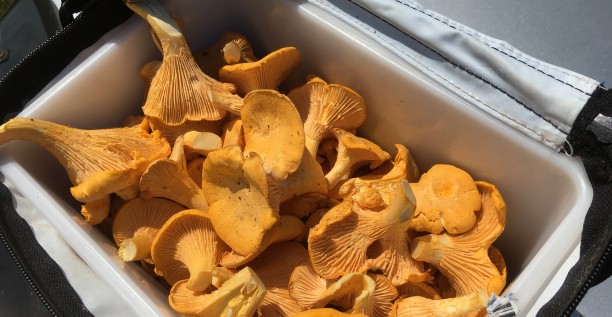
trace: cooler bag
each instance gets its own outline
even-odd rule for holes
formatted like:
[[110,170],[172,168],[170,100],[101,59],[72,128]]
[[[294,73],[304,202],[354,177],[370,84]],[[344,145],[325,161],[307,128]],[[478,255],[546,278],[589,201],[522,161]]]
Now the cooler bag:
[[[194,1],[167,1],[168,11],[185,19],[187,39],[194,36],[188,25],[201,12],[219,9],[219,14],[209,18],[220,25],[200,39],[204,46],[228,28],[243,32],[264,50],[272,48],[260,29],[270,25],[277,26],[272,33],[289,38],[286,33],[295,32],[295,42],[304,57],[319,52],[333,61],[317,70],[337,81],[353,84],[358,92],[361,85],[389,88],[386,93],[399,96],[384,100],[396,119],[386,117],[383,111],[373,110],[374,121],[364,128],[374,137],[384,138],[379,129],[381,120],[411,141],[406,146],[415,146],[416,159],[429,148],[430,138],[445,144],[431,145],[432,154],[422,154],[423,161],[457,163],[469,168],[480,169],[471,160],[484,161],[479,177],[496,180],[501,175],[511,178],[517,188],[526,187],[544,197],[540,203],[521,202],[520,191],[508,185],[500,189],[513,203],[508,206],[508,227],[514,228],[502,238],[500,249],[513,249],[507,291],[491,298],[487,310],[490,316],[570,316],[589,289],[607,278],[612,272],[610,258],[612,251],[612,150],[612,93],[600,83],[580,74],[540,61],[521,52],[507,43],[487,36],[421,6],[416,1],[362,0],[276,0],[267,2],[225,1],[211,4]],[[124,281],[135,276],[128,270],[125,276],[103,276],[102,272],[117,270],[116,264],[89,243],[97,239],[75,242],[66,238],[72,230],[88,236],[87,226],[63,227],[59,215],[40,214],[41,205],[15,175],[21,175],[11,156],[2,154],[0,169],[4,176],[1,197],[0,237],[30,286],[54,316],[155,316],[169,313],[165,308],[153,308],[161,301],[147,298],[148,291],[135,290],[141,284]],[[143,33],[148,27],[119,0],[91,1],[63,0],[59,13],[64,28],[25,58],[0,81],[1,110],[5,121],[19,114],[61,118],[56,108],[46,111],[40,109],[67,85],[77,85],[83,73],[102,78],[99,87],[89,87],[103,93],[110,108],[118,100],[113,92],[104,92],[116,79],[95,64],[123,45],[133,45],[132,32]],[[95,113],[107,105],[91,106],[84,91],[83,100],[63,100],[66,111],[84,110]],[[431,110],[449,100],[459,108],[439,111],[439,122],[418,123],[419,117],[432,119]],[[392,73],[378,73],[377,62],[359,59],[369,54],[376,56]],[[417,100],[426,113],[405,114],[404,107]],[[246,13],[269,7],[259,18],[277,22],[260,24]],[[440,99],[424,102],[418,91],[435,92]],[[447,143],[436,134],[450,128],[456,135]],[[155,58],[154,44],[150,37],[146,40],[147,58]],[[530,165],[534,168],[534,178],[523,180],[506,175],[529,175]],[[292,22],[300,19],[304,20],[312,29],[293,27]],[[490,161],[489,157],[507,156],[513,163]],[[227,22],[235,11],[245,20]],[[575,263],[568,259],[573,251],[580,253]],[[561,276],[558,285],[549,284],[557,273]],[[396,78],[411,78],[411,82],[401,83],[392,81]],[[359,76],[369,76],[367,84],[360,84]],[[410,124],[418,125],[418,130],[402,130]],[[560,271],[564,262],[571,267],[567,273]],[[502,171],[506,166],[516,166],[517,171]],[[345,65],[352,65],[349,73],[343,75]],[[540,228],[548,233],[545,238],[537,233]],[[136,68],[142,65],[135,63],[124,66]],[[83,118],[84,126],[95,125]],[[521,214],[522,206],[532,214]],[[546,289],[550,297],[539,297]],[[30,189],[45,192],[43,186]],[[117,292],[125,297],[117,300]],[[66,176],[52,174],[49,178]],[[569,211],[555,212],[567,207]]]

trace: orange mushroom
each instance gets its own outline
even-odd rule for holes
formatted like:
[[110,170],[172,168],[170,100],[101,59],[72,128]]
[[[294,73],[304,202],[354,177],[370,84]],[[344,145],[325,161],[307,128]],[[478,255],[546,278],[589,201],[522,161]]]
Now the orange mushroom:
[[108,214],[109,205],[105,202],[110,194],[123,190],[137,184],[140,177],[150,162],[160,158],[167,157],[170,153],[170,148],[168,143],[156,133],[150,134],[137,125],[129,127],[89,130],[74,128],[38,119],[18,117],[12,119],[0,126],[0,145],[15,140],[23,140],[32,142],[41,146],[57,159],[64,168],[73,186],[70,191],[75,199],[86,204],[97,201],[96,205],[90,204],[85,209],[87,216],[86,220],[91,224],[97,224],[104,220]]
[[[376,199],[355,197],[345,200],[327,212],[316,226],[310,230],[308,241],[308,248],[311,261],[316,272],[322,277],[328,279],[333,279],[351,272],[364,272],[371,268],[371,262],[368,258],[367,249],[376,241],[391,232],[399,226],[403,227],[412,217],[415,207],[415,200],[407,181],[404,180],[396,193],[390,206],[380,211],[362,208],[359,204],[361,200],[382,202],[381,198]],[[376,192],[371,190],[360,195],[365,197]]]
[[433,299],[417,296],[411,297],[407,297],[400,299],[395,302],[391,316],[396,317],[457,317],[464,316],[470,313],[475,312],[486,307],[488,300],[487,292],[483,289],[458,297],[443,299]]
[[114,217],[112,229],[114,241],[119,246],[118,253],[119,257],[124,261],[133,261],[142,260],[150,257],[152,243],[159,230],[170,217],[180,211],[186,209],[181,205],[169,200],[157,198],[151,199],[145,199],[137,198],[128,202],[122,206]]
[[327,137],[331,137],[331,129],[336,128],[348,130],[358,127],[365,121],[366,113],[364,100],[359,94],[345,86],[334,84],[328,84],[316,76],[305,84],[290,91],[288,96],[296,106],[299,112],[305,114],[302,118],[304,122],[305,140],[307,149],[312,156],[316,157],[318,146],[322,139]]
[[465,232],[472,228],[476,220],[475,212],[479,210],[481,205],[480,195],[472,177],[466,172],[452,165],[444,164],[436,164],[422,175],[418,183],[410,184],[419,203],[412,223],[411,228],[417,231],[424,231],[439,235],[445,229],[448,233],[457,234]]
[[140,182],[141,196],[144,198],[160,197],[169,199],[181,204],[189,208],[207,211],[209,207],[201,187],[190,176],[187,169],[185,155],[183,148],[183,137],[181,136],[176,140],[170,157],[165,159],[159,159],[151,163],[141,177]]
[[197,292],[205,291],[212,283],[214,275],[219,271],[224,274],[224,270],[219,269],[218,264],[223,254],[231,250],[217,235],[210,220],[202,210],[188,209],[177,213],[170,217],[158,232],[152,244],[151,251],[151,256],[155,265],[169,285],[173,285],[179,281],[187,279],[187,287],[191,290]]
[[[430,263],[440,270],[448,280],[458,296],[466,295],[483,288],[489,293],[500,294],[505,284],[505,272],[500,272],[499,267],[490,260],[488,251],[491,245],[503,231],[505,226],[505,220],[506,206],[498,190],[494,185],[483,182],[476,182],[482,201],[482,207],[477,221],[473,228],[467,232],[457,235],[445,234],[437,235],[431,234],[415,238],[411,243],[410,252],[415,259]],[[500,254],[492,253],[494,259],[498,258]],[[495,262],[500,263],[499,258]]]
[[242,98],[234,94],[236,86],[226,83],[222,83],[204,74],[195,61],[187,42],[176,22],[172,19],[159,2],[152,0],[140,0],[138,1],[126,1],[126,6],[147,21],[157,36],[162,47],[163,61],[152,80],[149,88],[147,97],[142,108],[145,115],[157,118],[168,125],[178,125],[188,120],[193,121],[208,120],[213,121],[221,119],[230,111],[238,112],[242,105]]

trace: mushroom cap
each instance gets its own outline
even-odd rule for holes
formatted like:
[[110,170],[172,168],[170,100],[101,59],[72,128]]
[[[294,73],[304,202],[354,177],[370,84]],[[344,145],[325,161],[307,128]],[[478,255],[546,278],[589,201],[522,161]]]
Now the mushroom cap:
[[256,90],[247,94],[244,99],[244,105],[241,111],[241,118],[244,131],[245,153],[255,152],[263,159],[264,170],[276,180],[284,180],[291,173],[296,171],[300,165],[304,150],[304,130],[298,113],[290,99],[275,90]]
[[239,95],[245,95],[254,90],[259,89],[275,89],[290,75],[300,62],[301,56],[298,50],[294,47],[284,47],[270,53],[261,59],[256,61],[238,63],[229,65],[222,66],[219,70],[219,77],[222,81],[235,84]]
[[12,119],[0,126],[0,144],[15,140],[24,140],[36,143],[44,148],[57,159],[64,168],[72,184],[71,193],[76,200],[85,203],[100,199],[112,193],[126,188],[138,182],[139,177],[151,161],[168,156],[170,152],[169,144],[156,133],[149,134],[138,126],[89,130],[73,128],[43,120],[28,118],[18,117]]
[[170,286],[181,280],[188,279],[188,288],[194,291],[204,291],[212,282],[212,271],[218,264],[224,252],[229,252],[230,248],[222,241],[216,233],[210,220],[202,210],[189,209],[177,213],[170,217],[160,229],[153,242],[151,250],[151,256],[156,267],[161,273]]
[[489,257],[490,246],[504,230],[505,224],[505,204],[498,190],[494,185],[480,181],[476,183],[481,194],[482,205],[476,224],[467,232],[456,235],[445,234],[437,235],[431,234],[415,238],[411,243],[410,252],[414,259],[430,263],[440,270],[448,280],[458,296],[467,295],[481,288],[486,288],[488,293],[494,292],[499,295],[505,284],[505,273],[494,264]]
[[330,191],[329,195],[333,198],[339,199],[351,196],[358,192],[361,188],[367,184],[380,192],[384,201],[389,205],[390,199],[390,195],[394,190],[399,180],[406,179],[410,182],[417,182],[420,176],[419,170],[409,150],[403,145],[399,144],[395,144],[397,153],[392,164],[393,167],[387,173],[381,174],[371,174],[357,177],[342,181]]
[[346,199],[328,211],[317,225],[310,230],[308,240],[308,248],[311,262],[316,272],[322,277],[328,279],[333,279],[351,272],[365,272],[372,266],[368,258],[367,250],[375,241],[385,236],[395,228],[399,226],[405,226],[412,216],[415,207],[414,198],[407,183],[404,179],[391,205],[380,211],[374,211],[362,209],[351,199]]
[[442,316],[455,317],[464,316],[469,313],[474,312],[486,307],[488,301],[488,297],[487,293],[483,288],[469,294],[453,298],[441,299],[433,299],[417,296],[403,298],[396,301],[393,307],[393,316],[402,317],[433,317]]
[[253,270],[246,266],[225,282],[221,287],[209,294],[201,292],[195,292],[189,289],[187,280],[183,280],[176,283],[172,288],[170,292],[169,299],[170,306],[178,312],[181,313],[202,316],[241,316],[248,317],[253,316],[266,293],[266,289],[264,285]]
[[350,130],[359,127],[365,121],[366,115],[365,103],[362,97],[350,88],[336,84],[328,84],[319,78],[315,77],[302,86],[295,88],[288,93],[288,97],[292,100],[298,109],[307,109],[307,111],[300,110],[300,113],[307,113],[304,122],[304,129],[307,139],[306,141],[309,152],[314,156],[316,155],[319,143],[323,138],[331,136],[330,132],[332,128],[338,128],[346,130]]
[[151,83],[152,80],[160,67],[162,62],[157,60],[152,60],[154,61],[147,62],[144,66],[143,65],[139,71],[139,76],[143,79],[145,83],[144,98],[147,96]]
[[297,170],[289,174],[285,180],[275,183],[280,193],[280,202],[282,202],[301,195],[309,193],[314,194],[327,194],[328,186],[325,176],[321,167],[311,155],[310,156],[305,147],[303,150],[302,158]]
[[328,198],[328,197],[323,194],[314,192],[311,192],[299,195],[284,201],[280,205],[280,215],[292,215],[299,218],[306,217],[318,210],[324,208],[330,208],[338,204],[338,200]]
[[305,227],[303,222],[298,218],[291,216],[281,215],[277,223],[266,233],[259,249],[248,255],[243,255],[233,252],[225,253],[220,262],[220,265],[230,268],[235,268],[246,264],[264,251],[270,245],[291,240],[303,234]]
[[390,155],[376,144],[364,138],[359,137],[342,129],[333,128],[331,131],[337,139],[339,143],[337,148],[338,154],[335,164],[325,176],[328,182],[328,188],[332,188],[336,186],[339,181],[344,179],[348,179],[355,169],[369,163],[371,169],[379,166],[384,162],[390,159]]
[[[219,73],[219,69],[226,64],[232,64],[240,62],[249,62],[256,61],[257,57],[253,54],[253,50],[251,44],[245,36],[237,32],[226,32],[210,46],[202,52],[194,55],[195,60],[204,73],[218,80]],[[234,49],[238,48],[238,52]],[[238,53],[240,57],[235,54]]]
[[125,261],[130,261],[141,260],[150,257],[150,253],[151,245],[158,231],[170,217],[180,211],[186,209],[181,205],[169,200],[158,198],[148,199],[136,198],[125,203],[118,211],[113,220],[112,230],[114,242],[119,246],[118,255]]
[[176,141],[170,158],[163,159],[159,159],[151,163],[141,177],[140,182],[141,197],[146,198],[160,197],[170,199],[187,207],[193,209],[199,209],[205,211],[209,208],[201,187],[191,177],[187,169],[184,150],[183,149],[183,137],[181,136]]
[[243,150],[245,145],[242,121],[239,116],[231,119],[224,125],[223,130],[222,136],[223,142],[223,147],[231,146],[234,145],[238,145]]
[[257,154],[251,152],[245,160],[241,150],[238,146],[231,146],[214,151],[209,154],[203,165],[203,179],[202,183],[206,199],[210,203],[209,214],[216,231],[223,240],[236,252],[242,255],[249,255],[260,249],[266,234],[277,222],[279,217],[278,210],[271,207],[268,195],[268,186],[262,160]]
[[466,172],[452,165],[444,164],[436,164],[422,175],[418,183],[412,183],[413,190],[419,203],[412,224],[412,229],[419,231],[425,231],[436,234],[442,233],[444,229],[449,233],[456,234],[465,232],[472,228],[476,220],[475,212],[481,208],[480,195],[472,177]]

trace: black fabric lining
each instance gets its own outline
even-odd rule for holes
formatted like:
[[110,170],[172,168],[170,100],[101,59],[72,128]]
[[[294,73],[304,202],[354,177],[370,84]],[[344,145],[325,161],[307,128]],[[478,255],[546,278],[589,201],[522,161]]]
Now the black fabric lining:
[[[507,92],[491,82],[461,66],[455,63],[431,47],[425,44],[416,38],[405,32],[393,24],[378,16],[366,8],[357,3],[352,0],[347,0],[356,6],[362,9],[397,31],[412,39],[424,47],[425,47],[449,63],[468,74],[491,86],[491,87],[507,96],[525,109],[532,113],[546,122],[559,131],[564,131],[549,119],[546,118],[535,111],[522,101]],[[541,136],[541,134],[528,128],[519,122],[515,121],[515,122]],[[407,6],[409,8],[415,10],[417,9]]]
[[93,316],[83,304],[79,296],[67,281],[63,271],[49,256],[46,252],[37,242],[27,222],[17,214],[14,208],[12,195],[4,184],[0,184],[0,229],[4,234],[9,252],[17,262],[19,268],[26,280],[48,309],[52,316],[73,316],[88,317]]
[[[450,27],[479,41],[483,43],[492,49],[525,65],[551,78],[588,96],[592,94],[585,91],[550,74],[532,65],[527,64],[526,62],[519,59],[514,56],[507,53],[493,46],[488,43],[483,39],[477,37],[473,34],[459,28],[431,14],[419,9],[412,6],[399,0],[393,0],[396,2],[411,9],[422,13]],[[580,80],[583,80],[573,75],[565,72],[566,75],[575,77]]]
[[597,138],[588,128],[595,118],[600,114],[612,117],[612,91],[599,88],[594,93],[577,118],[567,140],[573,149],[574,155],[581,158],[593,189],[593,201],[587,212],[582,232],[579,260],[569,271],[561,287],[557,292],[540,310],[537,316],[569,316],[585,295],[587,290],[609,277],[612,272],[612,261],[611,257],[612,245],[612,145],[600,142]]

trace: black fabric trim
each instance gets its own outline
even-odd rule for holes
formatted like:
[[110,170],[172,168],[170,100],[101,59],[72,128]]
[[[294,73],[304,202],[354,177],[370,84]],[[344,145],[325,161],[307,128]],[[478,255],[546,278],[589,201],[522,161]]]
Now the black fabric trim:
[[577,118],[567,140],[569,144],[566,150],[576,156],[582,159],[589,179],[593,188],[593,200],[585,219],[582,234],[579,260],[569,272],[562,286],[549,302],[540,309],[537,316],[570,316],[589,289],[609,277],[612,271],[612,144],[601,143],[593,132],[589,131],[589,127],[598,115],[612,116],[612,91],[599,87],[593,94]]
[[[92,45],[103,35],[116,26],[124,22],[133,12],[127,8],[121,0],[98,0],[86,2],[86,7],[82,8],[81,14],[70,24],[60,32],[53,36],[27,56],[0,80],[0,99],[2,103],[0,111],[5,117],[3,121],[7,121],[6,114],[16,114],[63,69],[84,49]],[[68,12],[76,10],[74,7]]]
[[10,254],[14,257],[19,268],[27,281],[53,316],[80,316],[84,317],[93,316],[83,304],[78,295],[67,281],[62,269],[55,263],[38,243],[26,221],[18,215],[14,208],[12,195],[4,184],[0,184],[0,227]]

